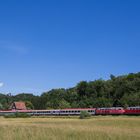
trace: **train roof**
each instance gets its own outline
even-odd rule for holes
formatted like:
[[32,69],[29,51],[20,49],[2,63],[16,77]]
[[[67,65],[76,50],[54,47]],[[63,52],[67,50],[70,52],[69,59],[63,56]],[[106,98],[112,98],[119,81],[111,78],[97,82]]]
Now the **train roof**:
[[137,109],[135,108],[139,109],[140,107],[140,106],[135,106],[137,107],[128,107],[128,109]]
[[96,108],[99,109],[123,109],[123,107],[107,107],[105,108]]
[[68,108],[66,109],[60,109],[63,110],[95,110],[97,108]]

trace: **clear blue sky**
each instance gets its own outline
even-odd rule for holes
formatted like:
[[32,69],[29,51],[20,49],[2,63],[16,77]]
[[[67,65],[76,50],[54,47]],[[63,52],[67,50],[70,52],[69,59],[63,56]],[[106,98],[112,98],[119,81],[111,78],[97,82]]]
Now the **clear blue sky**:
[[60,87],[68,88],[76,85],[79,81],[84,80],[90,81],[101,78],[108,79],[110,74],[119,75],[140,71],[140,0],[21,0],[0,0],[0,91],[5,93],[10,92],[15,93],[13,94],[24,92],[39,94],[53,88],[62,88]]

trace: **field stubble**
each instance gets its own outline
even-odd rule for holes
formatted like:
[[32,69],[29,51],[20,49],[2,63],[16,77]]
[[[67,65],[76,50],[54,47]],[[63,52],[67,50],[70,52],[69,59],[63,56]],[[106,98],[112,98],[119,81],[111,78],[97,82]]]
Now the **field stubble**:
[[99,116],[97,117],[93,117],[90,119],[81,120],[77,118],[30,118],[20,119],[14,118],[16,119],[10,119],[0,118],[0,140],[140,140],[140,117],[126,117],[128,116],[121,117],[103,116]]

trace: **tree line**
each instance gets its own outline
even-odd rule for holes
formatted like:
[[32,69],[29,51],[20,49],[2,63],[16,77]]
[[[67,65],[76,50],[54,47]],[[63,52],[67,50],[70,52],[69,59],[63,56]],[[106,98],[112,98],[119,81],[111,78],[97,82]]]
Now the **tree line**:
[[82,81],[78,83],[75,87],[67,89],[62,88],[58,89],[53,89],[47,92],[42,93],[39,97],[33,94],[22,93],[14,96],[10,94],[6,95],[1,93],[0,96],[0,109],[7,110],[13,101],[25,101],[26,103],[27,108],[32,109],[52,109],[75,108],[79,108],[110,107],[116,107],[120,106],[124,107],[133,106],[140,106],[140,72],[138,73],[131,73],[127,75],[117,76],[111,75],[109,80],[105,80],[101,79],[96,80],[87,82],[88,81]]

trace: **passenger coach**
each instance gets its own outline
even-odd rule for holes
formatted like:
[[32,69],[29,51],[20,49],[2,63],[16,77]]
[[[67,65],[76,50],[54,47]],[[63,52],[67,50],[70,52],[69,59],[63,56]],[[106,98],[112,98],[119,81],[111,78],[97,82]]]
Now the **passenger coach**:
[[94,108],[88,108],[86,109],[80,108],[78,109],[64,109],[60,110],[60,115],[81,115],[79,114],[83,111],[86,111],[92,115],[96,115],[95,114],[96,109]]

